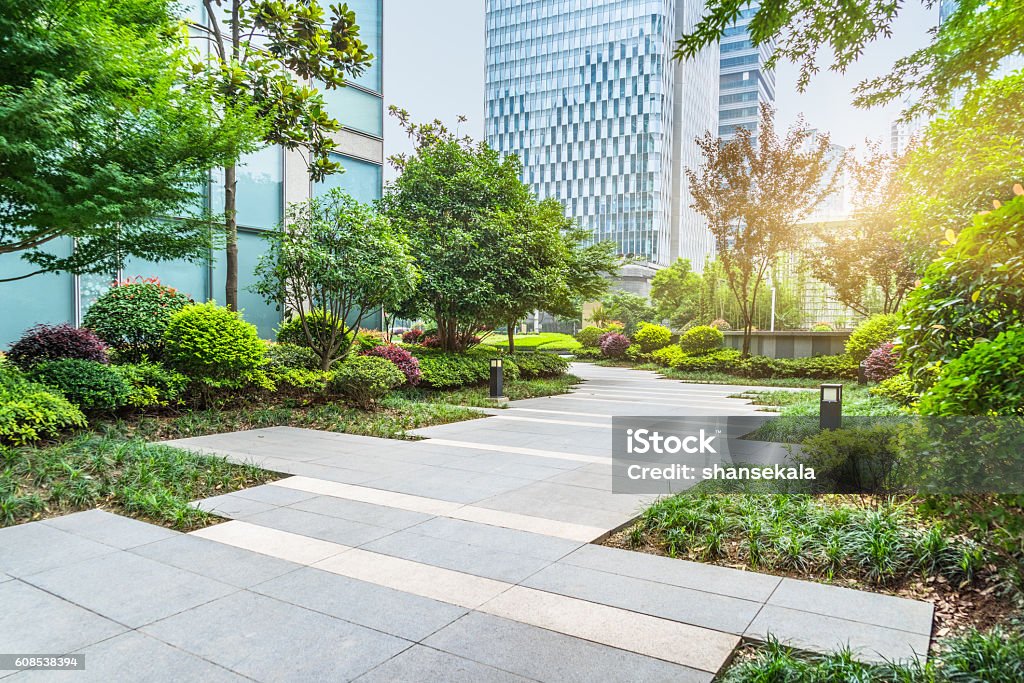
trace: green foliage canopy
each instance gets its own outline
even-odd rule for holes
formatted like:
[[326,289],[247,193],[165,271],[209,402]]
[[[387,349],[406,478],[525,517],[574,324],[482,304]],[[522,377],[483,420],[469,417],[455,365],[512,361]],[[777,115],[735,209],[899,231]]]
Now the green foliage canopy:
[[652,280],[650,297],[659,320],[669,320],[677,328],[695,319],[700,314],[700,295],[701,279],[699,274],[693,272],[689,259],[679,258],[672,265],[657,272]]

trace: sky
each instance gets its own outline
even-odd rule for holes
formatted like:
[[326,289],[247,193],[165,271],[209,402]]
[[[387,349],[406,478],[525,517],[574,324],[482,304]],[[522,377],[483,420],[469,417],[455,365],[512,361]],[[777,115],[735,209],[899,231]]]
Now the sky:
[[[460,113],[469,118],[458,130],[481,140],[484,129],[484,0],[384,0],[384,103],[407,109],[415,122],[439,118],[453,126]],[[865,111],[853,108],[850,90],[860,80],[885,73],[897,59],[928,43],[928,30],[937,24],[938,11],[910,0],[895,24],[892,37],[870,44],[863,55],[844,75],[827,71],[828,55],[819,55],[820,71],[803,94],[794,89],[798,72],[796,65],[783,63],[776,69],[777,124],[788,127],[802,112],[810,126],[831,132],[834,144],[862,147],[865,138],[888,140],[890,124],[900,111],[900,103]],[[410,151],[412,145],[392,119],[385,121],[385,153],[389,155]],[[394,169],[385,170],[385,179],[394,178]]]

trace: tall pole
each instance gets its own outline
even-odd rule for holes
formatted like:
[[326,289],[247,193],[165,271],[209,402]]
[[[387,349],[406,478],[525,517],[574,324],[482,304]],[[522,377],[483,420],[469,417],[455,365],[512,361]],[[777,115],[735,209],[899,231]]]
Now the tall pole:
[[773,286],[771,289],[771,323],[770,328],[771,332],[775,332],[776,305],[776,288]]

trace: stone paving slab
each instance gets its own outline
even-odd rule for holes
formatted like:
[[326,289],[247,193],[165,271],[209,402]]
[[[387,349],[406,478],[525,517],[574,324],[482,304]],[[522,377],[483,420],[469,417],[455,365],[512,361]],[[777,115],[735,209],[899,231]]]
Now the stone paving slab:
[[42,523],[29,523],[0,529],[0,570],[15,577],[24,577],[50,569],[66,566],[84,560],[115,552],[116,547],[81,537]]
[[271,510],[246,517],[245,520],[251,523],[330,542],[355,547],[394,533],[392,529],[314,513],[287,507],[278,507]]
[[125,626],[19,580],[12,580],[0,584],[0,601],[3,617],[0,621],[0,648],[5,653],[68,653],[127,631]]
[[95,541],[120,549],[129,549],[149,543],[175,537],[180,535],[168,529],[98,509],[94,509],[45,520],[41,523],[81,537]]
[[394,683],[398,681],[414,681],[418,683],[528,683],[533,680],[458,656],[420,645],[415,645],[371,671],[356,679],[356,683]]
[[410,533],[423,535],[441,539],[460,541],[485,551],[502,551],[552,561],[560,559],[581,546],[581,542],[515,529],[503,528],[481,523],[444,517],[437,517],[407,529]]
[[787,578],[783,579],[768,601],[768,605],[772,605],[825,615],[929,636],[934,608],[930,603],[846,588]]

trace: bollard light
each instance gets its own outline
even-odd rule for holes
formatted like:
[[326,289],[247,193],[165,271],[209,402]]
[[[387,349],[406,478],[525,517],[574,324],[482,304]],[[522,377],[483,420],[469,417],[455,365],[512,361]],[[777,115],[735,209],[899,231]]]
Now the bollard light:
[[867,385],[866,366],[866,362],[862,361],[858,366],[857,373],[858,385]]
[[837,429],[841,427],[842,421],[842,384],[822,384],[820,387],[820,418],[819,423],[821,429]]
[[492,358],[490,361],[490,398],[495,399],[503,397],[503,371],[501,358]]

